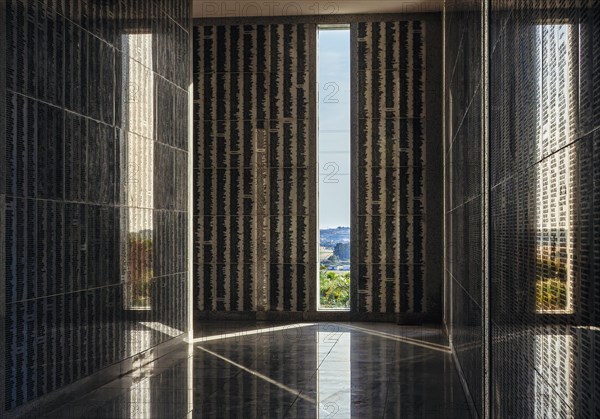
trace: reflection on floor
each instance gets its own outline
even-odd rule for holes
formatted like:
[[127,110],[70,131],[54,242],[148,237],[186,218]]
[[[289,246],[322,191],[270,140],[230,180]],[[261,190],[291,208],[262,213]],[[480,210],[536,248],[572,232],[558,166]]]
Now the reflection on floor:
[[278,324],[255,322],[208,322],[200,325],[201,331],[190,345],[185,345],[146,367],[112,382],[80,399],[49,414],[47,418],[358,418],[469,418],[469,411],[443,333],[435,328],[411,327],[380,323],[322,323]]

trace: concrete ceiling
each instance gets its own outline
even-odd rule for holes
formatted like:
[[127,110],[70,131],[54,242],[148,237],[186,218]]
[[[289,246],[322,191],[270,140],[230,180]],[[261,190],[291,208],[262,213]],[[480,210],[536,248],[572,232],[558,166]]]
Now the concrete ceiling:
[[335,1],[329,0],[298,0],[294,1],[286,0],[193,0],[193,16],[197,18],[276,16],[323,15],[390,13],[413,13],[439,11],[442,9],[443,0],[339,0]]

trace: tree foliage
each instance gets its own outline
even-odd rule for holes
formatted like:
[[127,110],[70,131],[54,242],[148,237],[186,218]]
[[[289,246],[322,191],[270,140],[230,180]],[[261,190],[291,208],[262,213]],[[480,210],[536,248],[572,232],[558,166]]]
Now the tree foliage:
[[130,304],[133,307],[147,307],[150,303],[150,285],[153,274],[153,245],[151,239],[146,239],[130,233],[128,247],[128,280]]
[[338,272],[321,269],[320,272],[320,304],[322,308],[349,308],[350,286],[350,272]]

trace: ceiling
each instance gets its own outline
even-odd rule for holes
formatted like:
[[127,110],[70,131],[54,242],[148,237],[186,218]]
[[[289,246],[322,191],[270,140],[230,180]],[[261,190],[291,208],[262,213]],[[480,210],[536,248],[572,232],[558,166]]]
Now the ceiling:
[[266,16],[330,15],[388,13],[413,13],[439,11],[442,9],[443,0],[339,0],[335,1],[329,0],[298,0],[294,1],[286,0],[218,0],[214,1],[200,0],[193,0],[193,17],[202,18]]

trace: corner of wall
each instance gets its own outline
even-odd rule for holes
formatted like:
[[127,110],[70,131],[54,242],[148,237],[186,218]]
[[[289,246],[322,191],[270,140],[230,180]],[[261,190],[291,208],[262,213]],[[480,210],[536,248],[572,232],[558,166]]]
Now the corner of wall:
[[6,57],[7,21],[6,23],[6,1],[0,1],[0,58],[0,99],[0,366],[0,404],[0,413],[4,412],[5,408],[5,346],[6,342],[5,331],[5,266],[5,210],[6,148],[6,61],[4,57]]

